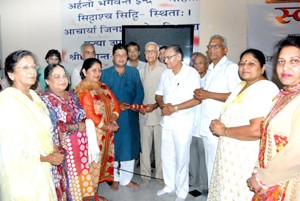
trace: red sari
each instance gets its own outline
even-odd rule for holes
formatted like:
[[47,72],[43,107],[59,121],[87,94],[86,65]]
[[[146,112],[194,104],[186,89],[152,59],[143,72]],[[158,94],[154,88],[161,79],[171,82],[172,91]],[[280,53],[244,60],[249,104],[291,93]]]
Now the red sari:
[[114,182],[114,174],[113,176],[114,168],[113,166],[114,162],[114,133],[105,131],[101,128],[106,124],[110,122],[113,114],[119,116],[120,112],[120,107],[118,102],[116,98],[109,88],[102,82],[92,83],[82,80],[76,88],[75,92],[79,98],[79,100],[86,113],[86,118],[91,119],[95,124],[98,142],[101,154],[100,159],[98,163],[93,162],[90,167],[92,176],[92,179],[95,186],[100,182],[106,181],[110,182]]

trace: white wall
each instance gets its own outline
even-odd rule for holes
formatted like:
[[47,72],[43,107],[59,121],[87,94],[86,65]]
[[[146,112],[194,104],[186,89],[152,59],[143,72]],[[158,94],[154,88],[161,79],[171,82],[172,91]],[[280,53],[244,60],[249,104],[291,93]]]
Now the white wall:
[[[60,0],[28,0],[24,1],[18,0],[0,0],[1,29],[2,41],[2,53],[4,58],[13,51],[20,49],[26,49],[31,51],[37,55],[39,64],[45,66],[44,56],[49,49],[56,49],[61,50],[61,38],[60,33],[61,25]],[[200,51],[205,52],[210,36],[214,34],[220,34],[225,36],[228,40],[229,51],[228,54],[229,58],[237,62],[241,52],[246,49],[246,40],[247,36],[246,31],[247,24],[246,20],[247,4],[264,4],[266,0],[200,0],[200,20],[201,34]]]
[[26,49],[31,51],[37,55],[39,64],[43,66],[46,65],[44,58],[49,49],[61,49],[61,38],[60,34],[61,24],[60,0],[25,0],[27,1],[19,0],[0,0],[1,27],[3,58],[5,58],[13,51],[21,49]]

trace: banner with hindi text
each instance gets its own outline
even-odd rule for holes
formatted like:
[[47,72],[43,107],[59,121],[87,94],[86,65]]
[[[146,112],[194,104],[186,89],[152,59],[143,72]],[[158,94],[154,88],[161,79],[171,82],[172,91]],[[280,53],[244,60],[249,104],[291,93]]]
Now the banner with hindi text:
[[199,11],[200,7],[200,0],[186,1],[188,0],[97,0],[61,0],[62,20],[62,46],[63,62],[70,74],[73,67],[81,63],[80,47],[83,42],[91,43],[95,46],[96,52],[96,57],[102,61],[104,68],[111,66],[112,47],[116,44],[122,42],[122,25],[169,25],[190,24],[194,25],[194,50],[199,50],[200,32],[200,15]]
[[274,46],[276,42],[290,34],[296,34],[300,35],[300,3],[283,3],[279,4],[252,5],[248,5],[248,25],[247,29],[248,37],[248,48],[255,48],[261,50],[265,55],[267,62],[267,74],[268,78],[278,84],[279,82],[278,78],[274,69],[274,62],[273,58],[274,50]]

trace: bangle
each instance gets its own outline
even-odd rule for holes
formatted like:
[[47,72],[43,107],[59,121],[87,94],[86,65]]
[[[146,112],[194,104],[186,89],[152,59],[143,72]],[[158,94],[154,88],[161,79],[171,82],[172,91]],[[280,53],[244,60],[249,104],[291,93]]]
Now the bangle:
[[175,112],[178,112],[179,111],[178,106],[173,107],[175,108]]

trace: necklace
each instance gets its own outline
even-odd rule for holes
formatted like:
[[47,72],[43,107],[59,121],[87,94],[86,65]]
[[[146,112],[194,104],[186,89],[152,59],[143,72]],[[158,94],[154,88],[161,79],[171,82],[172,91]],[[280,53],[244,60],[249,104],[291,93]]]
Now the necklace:
[[266,152],[270,152],[270,149],[265,150],[267,145],[268,132],[267,132],[270,121],[292,100],[299,94],[300,90],[300,86],[298,83],[297,85],[291,86],[285,86],[280,92],[274,99],[278,99],[274,106],[263,122],[261,124],[261,135],[262,133],[260,145],[259,159],[259,163],[261,167],[265,168],[265,154]]
[[277,96],[278,98],[282,96],[293,94],[298,93],[300,90],[300,82],[299,84],[290,86],[284,86],[283,89],[282,88]]
[[292,100],[297,96],[300,91],[300,82],[299,84],[290,86],[284,86],[283,89],[281,89],[278,95],[274,98],[275,100],[278,99],[275,105],[266,119],[269,120],[275,116],[278,112]]

